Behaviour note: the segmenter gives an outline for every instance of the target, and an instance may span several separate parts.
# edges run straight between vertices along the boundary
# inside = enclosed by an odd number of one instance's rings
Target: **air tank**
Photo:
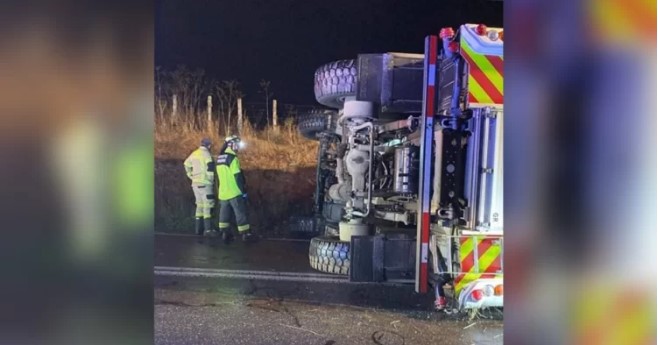
[[[419,151],[419,147],[415,146],[404,146],[396,149],[394,162],[393,189],[395,193],[414,194],[418,192],[418,175],[419,163],[418,159]]]

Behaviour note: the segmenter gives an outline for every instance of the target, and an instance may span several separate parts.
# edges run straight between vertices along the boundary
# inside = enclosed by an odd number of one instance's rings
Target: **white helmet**
[[[240,138],[239,137],[235,135],[231,135],[231,136],[226,137],[225,142],[240,142]]]
[[[245,147],[244,146],[244,142],[236,135],[232,135],[227,137],[226,136],[225,143],[234,150]]]

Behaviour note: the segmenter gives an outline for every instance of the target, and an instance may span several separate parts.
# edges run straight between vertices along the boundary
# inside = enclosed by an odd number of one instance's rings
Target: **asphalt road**
[[[155,266],[191,267],[200,268],[216,268],[246,270],[267,270],[276,271],[315,272],[308,264],[308,241],[300,240],[285,241],[275,240],[268,240],[250,244],[244,244],[238,240],[227,246],[218,239],[205,239],[203,243],[198,243],[198,239],[194,236],[184,235],[155,235]]]
[[[355,284],[338,277],[315,272],[308,266],[307,241],[264,241],[248,245],[237,242],[227,246],[221,243],[198,243],[194,237],[157,235],[155,247],[155,344],[321,344],[325,345],[350,344],[503,344],[502,321],[479,318],[470,320],[462,315],[448,315],[431,311],[432,296],[415,294],[411,284]]]

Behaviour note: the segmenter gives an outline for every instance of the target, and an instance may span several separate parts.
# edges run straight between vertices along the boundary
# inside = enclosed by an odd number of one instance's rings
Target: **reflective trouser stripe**
[[[202,217],[207,219],[212,217],[211,212],[214,205],[213,204],[215,203],[209,203],[204,202],[200,203],[196,203],[196,210],[195,215],[198,217]]]
[[[191,180],[192,184],[197,185],[212,185],[213,183],[213,181],[209,180],[204,176],[202,177],[192,177]]]
[[[214,199],[208,199],[209,195],[213,195],[213,185],[205,185],[203,186],[194,186],[192,187],[194,191],[196,206],[196,211],[195,215],[198,217],[202,217],[208,219],[212,217],[211,213],[212,209],[215,205]]]
[[[220,222],[219,223],[219,228],[221,229],[228,228],[230,227],[230,223]]]
[[[237,226],[239,232],[244,232],[250,229],[249,224],[247,211],[247,205],[244,197],[238,197],[228,200],[220,200],[219,209],[219,220],[220,224],[230,224],[232,221],[233,215],[235,215],[235,222]]]

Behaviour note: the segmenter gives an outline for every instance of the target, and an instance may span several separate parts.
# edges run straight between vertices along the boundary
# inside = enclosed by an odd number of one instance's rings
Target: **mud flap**
[[[380,282],[384,281],[384,236],[377,235],[375,236],[354,236],[351,238],[350,263],[350,281],[357,282]]]
[[[415,251],[415,240],[408,236],[397,234],[388,234],[386,235],[364,236],[354,236],[351,238],[350,261],[350,281],[357,282],[381,282],[389,280],[412,279],[414,275]]]

